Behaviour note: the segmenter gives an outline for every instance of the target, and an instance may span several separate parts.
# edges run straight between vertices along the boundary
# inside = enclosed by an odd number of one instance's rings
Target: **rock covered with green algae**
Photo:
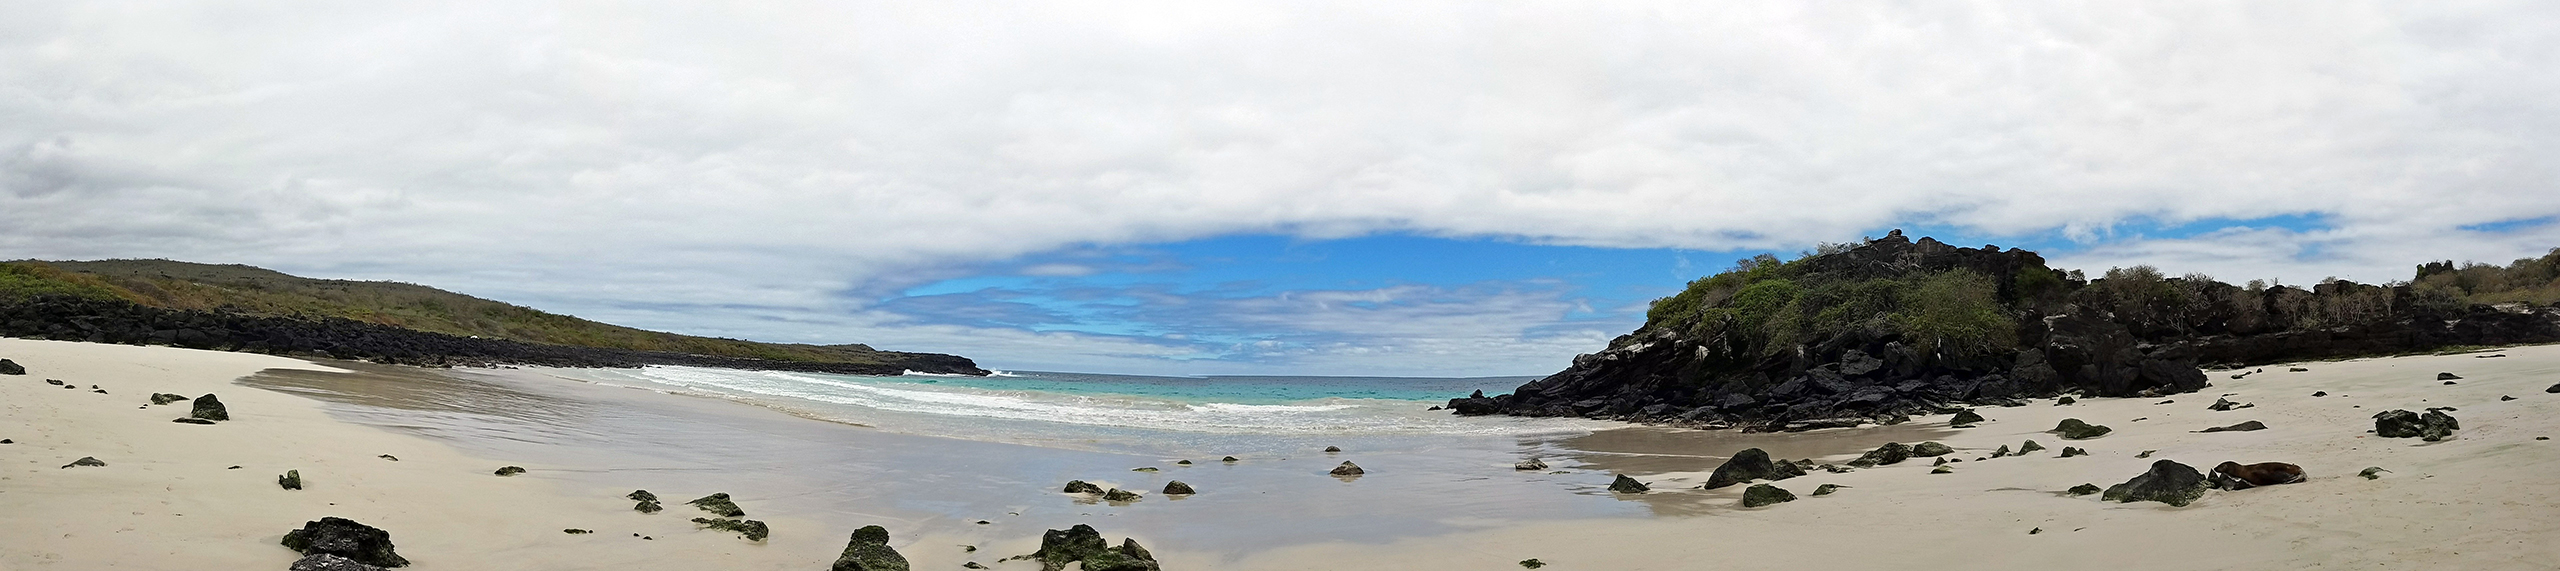
[[[626,495],[626,499],[645,502],[655,502],[659,501],[659,497],[652,493],[644,489],[638,489]]]
[[[1834,484],[1825,483],[1818,486],[1810,495],[1815,496],[1823,496],[1831,494],[1842,488],[1847,487]]]
[[[2079,440],[2099,437],[2111,432],[2111,428],[2101,425],[2092,425],[2075,418],[2063,419],[2052,431],[2069,440]]]
[[[181,395],[165,393],[155,393],[150,396],[150,400],[153,405],[166,405],[178,401],[191,400]]]
[[[1064,486],[1063,493],[1080,494],[1101,494],[1104,490],[1097,485],[1080,480],[1072,480]]]
[[[2029,453],[2047,449],[2035,441],[2031,440],[2027,440],[2018,448],[2016,454],[2022,456]]]
[[[1757,448],[1749,448],[1736,453],[1714,471],[1702,488],[1715,489],[1756,480],[1780,480],[1805,475],[1804,469],[1797,464],[1785,462],[1773,462],[1764,450]]]
[[[519,466],[504,466],[492,472],[498,476],[512,476],[526,473],[526,469]]]
[[[1070,564],[1080,562],[1084,571],[1159,571],[1159,566],[1150,553],[1131,538],[1115,549],[1089,525],[1078,524],[1066,530],[1048,530],[1044,533],[1040,549],[1031,554],[1008,558],[1037,561],[1041,563],[1043,571],[1061,571]]]
[[[831,567],[829,571],[908,571],[911,565],[902,555],[888,545],[889,532],[881,526],[873,525],[863,527],[853,532],[848,545]]]
[[[2156,501],[2179,507],[2188,505],[2203,495],[2208,486],[2205,476],[2194,468],[2169,459],[2156,460],[2145,473],[2105,490],[2102,498],[2107,501],[2126,503],[2141,501]]]
[[[720,516],[733,518],[746,516],[745,512],[731,500],[730,495],[725,493],[716,493],[687,502],[703,510]]]
[[[1794,494],[1784,489],[1768,484],[1755,484],[1745,490],[1742,500],[1742,507],[1754,508],[1797,500]]]
[[[2085,483],[2066,490],[2069,495],[2077,496],[2101,493],[2102,490],[2093,484],[2089,483]]]
[[[694,518],[689,521],[705,528],[739,533],[746,539],[752,541],[764,541],[769,535],[769,528],[765,523],[757,520],[747,520],[724,518],[717,519],[705,518]]]
[[[1932,441],[1913,445],[1911,455],[1918,457],[1932,457],[1943,456],[1954,452],[1953,448],[1938,442]]]
[[[347,558],[359,563],[381,567],[406,567],[410,562],[397,554],[387,531],[342,518],[324,517],[307,523],[303,528],[287,532],[281,540],[282,545],[304,555],[329,554]]]
[[[283,489],[290,490],[303,490],[303,483],[302,478],[298,475],[298,470],[289,470],[286,474],[279,476],[278,481],[279,486]]]

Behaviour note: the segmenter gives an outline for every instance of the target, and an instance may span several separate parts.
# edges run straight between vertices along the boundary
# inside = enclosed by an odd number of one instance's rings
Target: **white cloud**
[[[252,263],[300,272],[423,282],[586,315],[642,304],[724,304],[767,308],[808,320],[860,311],[835,293],[1058,248],[1278,230],[1320,237],[1394,231],[1591,245],[1793,249],[1901,222],[1928,221],[2005,235],[2059,229],[2097,237],[2117,222],[2323,213],[2337,228],[2311,233],[2104,245],[2074,258],[2092,266],[2150,261],[2237,276],[2284,272],[2382,276],[2423,258],[2509,258],[2533,247],[2453,231],[2459,225],[2556,214],[2560,6],[2546,3],[1923,3],[1919,4],[1303,2],[1253,4],[774,2],[747,5],[476,2],[311,4],[12,2],[0,39],[0,257],[137,256]],[[684,317],[635,324],[698,329]]]

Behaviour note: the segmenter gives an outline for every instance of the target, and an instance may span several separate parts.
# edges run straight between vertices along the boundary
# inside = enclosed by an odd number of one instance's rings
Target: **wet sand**
[[[1112,538],[1135,536],[1172,569],[1506,568],[1533,556],[1562,569],[1684,569],[1776,565],[1832,569],[1966,567],[2212,569],[2396,567],[2416,563],[2495,569],[2545,568],[2560,549],[2538,539],[2560,531],[2560,447],[2533,436],[2560,436],[2560,396],[2540,391],[2560,379],[2560,347],[2511,348],[2496,360],[2459,355],[2312,363],[2308,373],[2269,372],[2162,399],[2084,399],[2080,405],[1982,409],[1982,428],[1949,430],[1941,416],[1895,426],[1762,435],[1631,427],[1568,437],[1344,440],[1345,452],[1252,456],[1232,465],[1197,456],[1186,469],[1166,458],[918,436],[813,420],[727,401],[564,381],[537,371],[434,371],[183,350],[0,339],[0,355],[28,365],[31,376],[1,378],[0,466],[0,569],[193,568],[281,569],[295,557],[274,542],[285,531],[327,514],[388,528],[417,569],[815,569],[830,562],[853,527],[882,524],[917,569],[954,568],[969,560],[1006,570],[1038,567],[996,558],[1032,551],[1041,530],[1090,523]],[[1823,482],[1852,486],[1835,495],[1748,510],[1735,505],[1741,488],[1693,489],[1729,453],[1758,446],[1779,457],[1841,462],[1888,440],[1957,446],[1955,474],[1931,475],[1926,461],[1777,482],[1801,495]],[[2149,451],[2204,469],[2225,459],[2301,463],[2313,476],[2304,484],[2213,494],[2191,507],[2110,503],[2059,493],[2081,482],[2110,486],[2143,471]],[[2369,438],[2372,412],[2451,405],[2465,429],[2444,443]],[[692,528],[684,499],[726,491],[775,534],[763,544]],[[152,392],[221,393],[237,419],[211,428],[168,423],[186,406],[136,408]],[[1140,502],[1118,505],[1053,492],[1069,478],[1151,492]],[[2042,431],[2070,416],[2116,428],[2101,439],[2066,443]],[[638,487],[668,498],[668,513],[639,515],[619,496]],[[1601,489],[1618,472],[1655,484],[1655,492],[1628,496]],[[2030,438],[2049,448],[2031,457],[1976,460]],[[2246,420],[2266,421],[2268,431],[2206,434],[2191,431]],[[313,485],[300,492],[277,490],[273,477],[298,468]],[[1346,458],[1372,471],[1348,482],[1322,473]],[[1542,456],[1559,474],[1513,472],[1511,461]],[[110,396],[43,385],[46,377],[106,386]],[[1152,493],[1176,478],[1203,492],[1180,500]],[[2220,393],[2258,406],[2224,413],[2203,410]],[[83,455],[110,461],[106,468],[55,468]],[[2352,477],[2368,464],[2394,470],[2379,481]],[[2090,458],[2052,458],[2064,444],[2091,449]],[[487,471],[511,463],[532,472],[504,479]],[[2451,387],[2432,379],[2438,369],[2467,377]]]

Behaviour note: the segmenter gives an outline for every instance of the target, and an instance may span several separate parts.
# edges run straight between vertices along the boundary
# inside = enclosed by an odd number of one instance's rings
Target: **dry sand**
[[[531,474],[500,478],[491,472],[505,463],[468,457],[434,440],[337,421],[307,398],[233,385],[232,380],[268,368],[328,369],[304,361],[259,355],[147,347],[0,339],[0,354],[29,368],[27,376],[0,376],[0,437],[16,441],[0,449],[0,569],[284,569],[299,556],[278,544],[282,534],[323,516],[344,517],[388,530],[413,569],[813,569],[830,562],[849,532],[779,536],[759,545],[728,534],[693,530],[687,497],[663,497],[671,509],[654,517],[636,514],[618,490],[562,489],[534,462]],[[141,408],[153,392],[220,396],[233,420],[210,426],[171,423],[188,412],[191,402]],[[299,470],[306,489],[283,491],[275,480],[287,470]],[[609,527],[623,534],[568,535],[562,529]],[[83,456],[95,456],[108,466],[59,468]],[[50,378],[79,384],[81,390],[66,390],[42,382]],[[772,521],[775,526],[812,528],[799,522]],[[110,394],[89,392],[94,383]]]
[[[1655,492],[1625,499],[1651,504],[1662,517],[1537,521],[1452,521],[1472,532],[1377,541],[1247,547],[1219,552],[1156,551],[1170,569],[1504,569],[1537,557],[1554,569],[1883,568],[2366,569],[2422,565],[2477,569],[2548,569],[2560,560],[2560,546],[2541,540],[2560,531],[2560,442],[2533,439],[2560,433],[2560,396],[2542,392],[2560,379],[2560,346],[2509,348],[2502,359],[2455,355],[2311,363],[2299,374],[2277,364],[2239,381],[2217,372],[2213,389],[2158,399],[2087,399],[2076,405],[1979,409],[1990,421],[1975,429],[1941,432],[1944,416],[1886,429],[1844,429],[1804,435],[1743,435],[1630,428],[1605,437],[1644,441],[1672,465],[1712,467],[1696,458],[1728,455],[1745,446],[1811,450],[1802,443],[1931,435],[1959,449],[1953,474],[1931,475],[1926,459],[1845,474],[1820,473],[1777,483],[1805,497],[1818,483],[1850,485],[1836,494],[1754,509],[1733,507],[1742,487],[1696,491],[1704,472],[1652,473]],[[472,458],[437,440],[335,420],[310,398],[234,385],[233,379],[269,368],[327,369],[298,359],[189,350],[0,339],[0,354],[28,366],[28,376],[0,376],[0,439],[0,502],[0,569],[283,569],[296,556],[275,543],[282,533],[324,515],[346,517],[389,530],[414,569],[820,569],[831,560],[850,530],[779,534],[763,545],[692,528],[678,489],[659,490],[671,509],[654,517],[635,514],[618,494],[555,475],[538,463]],[[2080,482],[2109,486],[2138,474],[2153,460],[2133,456],[2156,448],[2156,455],[2206,469],[2224,460],[2300,463],[2312,475],[2309,483],[2211,494],[2190,507],[2108,503],[2059,493]],[[916,537],[883,520],[917,569],[948,569],[973,560],[1002,569],[1037,569],[1027,562],[995,564],[996,556],[1029,551],[1037,538]],[[2376,411],[2453,405],[2465,429],[2443,443],[2378,438],[2366,433]],[[138,409],[153,392],[221,395],[235,419],[216,426],[174,424],[188,403]],[[2043,432],[2067,416],[2115,428],[2103,438],[2068,442]],[[1991,449],[2033,439],[2049,449],[2026,457],[1981,460]],[[778,529],[825,529],[855,522],[767,519]],[[2261,420],[2269,431],[2203,434],[2191,430]],[[2223,392],[2255,407],[2215,413],[2204,408]],[[308,489],[281,491],[274,477],[300,469]],[[525,464],[534,472],[504,479],[489,472],[503,464]],[[105,460],[106,468],[57,468],[84,455]],[[2353,475],[2368,465],[2393,470],[2371,482]],[[2054,458],[2064,445],[2088,448],[2090,457]],[[2451,387],[2434,380],[2440,370],[2466,377]],[[613,531],[595,535],[563,535],[569,526]],[[46,385],[46,377],[78,383],[81,391]],[[967,542],[986,547],[972,556],[950,547]],[[1625,468],[1651,473],[1637,456]],[[1097,520],[1109,538],[1124,534]]]

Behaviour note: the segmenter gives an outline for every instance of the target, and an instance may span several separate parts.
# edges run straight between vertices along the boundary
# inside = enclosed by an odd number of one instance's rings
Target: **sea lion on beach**
[[[2218,487],[2228,490],[2239,490],[2253,487],[2297,483],[2305,481],[2306,477],[2301,467],[2289,463],[2271,462],[2244,465],[2227,461],[2214,467],[2212,481]]]

